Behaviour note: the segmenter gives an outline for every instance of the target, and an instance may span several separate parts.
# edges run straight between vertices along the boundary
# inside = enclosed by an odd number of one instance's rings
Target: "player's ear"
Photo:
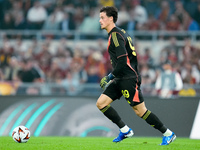
[[[115,22],[113,20],[113,16],[112,16],[108,18],[110,19],[109,20],[113,22]]]

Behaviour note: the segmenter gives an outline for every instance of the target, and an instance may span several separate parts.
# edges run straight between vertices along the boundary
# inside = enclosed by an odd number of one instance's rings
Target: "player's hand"
[[[102,78],[100,82],[100,87],[104,90],[106,86],[109,82],[110,80],[108,76],[106,76]]]
[[[110,81],[114,79],[115,77],[111,72],[109,75],[102,78],[100,82],[100,87],[104,90]]]

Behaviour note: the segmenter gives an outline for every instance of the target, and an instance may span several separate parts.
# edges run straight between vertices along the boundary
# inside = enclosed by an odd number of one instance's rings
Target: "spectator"
[[[151,55],[151,49],[147,47],[146,49],[145,47],[145,52],[143,56],[140,56],[144,59],[141,59],[145,62],[143,63],[146,64],[151,68],[154,68],[154,64],[155,66],[154,61],[154,60]]]
[[[16,54],[17,56],[16,57],[19,59],[27,58],[31,56],[32,55],[31,50],[30,52],[27,46],[21,38],[17,38],[14,43],[13,45],[14,49],[15,56]]]
[[[180,23],[177,17],[173,14],[169,17],[169,21],[167,21],[166,26],[166,30],[171,31],[176,31],[180,29]]]
[[[89,13],[89,16],[85,17],[79,28],[79,29],[83,34],[84,32],[83,38],[98,38],[92,35],[94,33],[98,33],[100,29],[99,19],[96,17],[93,9],[91,9]]]
[[[200,82],[200,73],[198,69],[197,70],[197,66],[190,63],[184,63],[184,64],[181,69],[181,75],[183,79],[183,82],[187,84],[199,84]]]
[[[55,14],[51,14],[44,22],[44,24],[42,28],[44,30],[51,30],[55,31],[59,29],[59,23],[60,22],[56,21],[56,15]]]
[[[47,82],[52,83],[58,83],[60,84],[61,82],[66,76],[68,72],[64,71],[60,68],[59,67],[59,59],[57,58],[53,58],[51,64],[50,71],[49,69],[46,73],[46,78]]]
[[[112,66],[110,61],[110,57],[108,51],[107,52],[107,47],[104,46],[105,43],[104,43],[103,39],[98,39],[97,43],[98,42],[97,48],[98,47],[100,52],[101,52],[103,56],[103,60],[102,61],[105,67],[106,73],[107,74],[112,71]]]
[[[150,68],[147,64],[144,64],[140,66],[141,70],[140,69],[140,73],[142,80],[142,84],[145,86],[142,86],[142,92],[146,95],[150,95],[156,92],[154,91],[156,90],[152,89],[152,86],[150,85],[154,85],[156,80],[156,73],[154,69]]]
[[[85,16],[84,17],[84,13],[83,8],[79,7],[77,7],[75,13],[74,14],[74,18],[73,16],[76,26],[76,28],[77,30],[83,21]]]
[[[183,58],[184,62],[188,63],[192,61],[193,57],[193,55],[197,54],[196,53],[196,49],[191,43],[191,39],[189,38],[185,38],[184,43],[184,47],[183,45],[182,50]]]
[[[199,24],[191,17],[190,16],[187,12],[187,15],[185,16],[185,20],[187,20],[187,22],[185,22],[185,27],[186,31],[198,31],[200,28]]]
[[[159,75],[156,81],[155,86],[156,90],[157,90],[160,97],[163,98],[171,98],[176,95],[177,95],[180,90],[181,90],[183,86],[183,82],[181,78],[181,77],[178,72],[173,71],[173,69],[170,63],[168,63],[163,65],[163,70]]]
[[[136,0],[132,1],[132,8],[134,12],[134,18],[137,23],[137,29],[140,30],[143,26],[143,25],[147,23],[148,17],[148,15],[146,9],[141,5],[139,0]]]
[[[3,47],[1,48],[0,49],[0,57],[1,55],[0,59],[1,57],[0,61],[0,65],[1,69],[3,69],[8,66],[9,66],[9,62],[11,57],[13,56],[13,52],[14,50],[9,41],[6,37],[3,41],[3,45],[2,43]]]
[[[38,51],[40,52],[35,55],[35,60],[39,61],[39,63],[42,58],[46,59],[50,64],[52,58],[52,54],[48,51],[50,51],[49,48],[48,44],[44,43],[43,45],[42,43],[41,50]]]
[[[6,67],[4,71],[4,80],[7,81],[18,81],[18,71],[21,69],[19,65],[18,61],[16,57],[11,57],[9,62],[9,66]]]
[[[34,38],[30,41],[32,41],[28,48],[29,50],[30,48],[31,54],[32,52],[34,59],[36,55],[40,53],[41,49],[41,45],[39,41],[35,38]]]
[[[55,20],[58,24],[59,23],[64,19],[65,14],[62,8],[63,7],[58,7],[58,5],[55,9],[54,7],[54,11],[50,14],[51,17],[51,15],[55,16]]]
[[[172,13],[172,11],[169,5],[169,2],[165,0],[160,2],[162,3],[161,4],[160,9],[159,7],[156,13],[156,18],[162,22],[165,23],[167,22]]]
[[[174,52],[178,60],[176,61],[180,61],[180,60],[182,56],[181,46],[180,46],[177,44],[178,42],[176,37],[173,36],[169,38],[169,42],[165,48],[164,48],[166,51],[167,59],[171,53],[172,54],[171,52]]]
[[[74,18],[72,18],[72,14],[67,12],[66,12],[64,16],[64,18],[59,24],[59,30],[63,31],[66,35],[68,39],[74,38],[73,37],[73,35],[68,32],[73,31],[76,29],[76,25],[74,21]]]
[[[147,23],[147,28],[148,26],[147,30],[153,31],[160,30],[160,22],[154,17],[156,16],[150,15],[149,16]]]
[[[143,65],[142,64],[140,73],[142,77],[142,83],[145,84],[151,84],[155,83],[156,78],[156,74],[154,70],[148,67],[148,65]]]
[[[103,59],[102,54],[100,52],[96,51],[94,51],[94,52],[90,54],[87,60],[86,67],[85,65],[88,76],[88,81],[86,82],[91,83],[95,83],[99,82],[100,79],[104,76],[106,72],[105,67],[102,61]]]
[[[119,27],[124,29],[125,28],[125,24],[126,26],[130,18],[128,11],[127,12],[126,7],[123,3],[120,7],[118,14],[118,19],[117,24]]]
[[[127,25],[124,25],[124,29],[128,31],[129,32],[136,30],[136,27],[137,23],[134,17],[134,10],[129,10],[130,17],[128,23],[127,21]]]
[[[22,59],[21,66],[21,70],[18,71],[18,75],[19,81],[21,81],[23,83],[35,83],[42,82],[44,81],[43,77],[44,78],[39,67],[34,65],[34,60],[29,59],[29,60],[24,59],[23,61]],[[30,86],[27,87],[22,84],[20,84],[17,90],[17,94],[38,94],[40,93],[40,89],[38,87]]]
[[[64,54],[59,56],[58,59],[58,65],[60,69],[64,72],[66,72],[70,69],[70,65],[72,61],[72,58],[68,55],[65,53]]]
[[[22,60],[21,65],[22,66],[18,73],[18,76],[20,80],[21,81],[25,83],[27,83],[40,82],[42,77],[40,73],[34,65],[33,60],[28,59],[30,60],[23,59],[25,60]]]
[[[175,4],[175,9],[174,14],[178,19],[181,24],[183,24],[185,19],[185,17],[187,14],[185,13],[187,13],[184,8],[183,5],[184,4],[180,1],[176,1]]]
[[[35,1],[34,4],[34,6],[29,9],[27,14],[28,26],[29,29],[33,29],[38,30],[42,29],[42,27],[44,23],[44,22],[47,18],[48,14],[47,16],[47,12],[45,8],[41,5],[39,1]]]
[[[67,32],[71,30],[75,30],[76,28],[75,23],[73,19],[71,14],[66,12],[64,16],[64,18],[59,24],[59,29],[62,31]]]
[[[45,74],[45,78],[46,82],[49,82],[49,78],[46,76],[50,74],[51,68],[52,66],[51,61],[50,61],[45,58],[43,56],[39,62],[39,66],[44,73]]]
[[[17,15],[14,21],[14,29],[17,30],[21,30],[26,29],[26,23],[25,19],[23,15],[19,14],[18,17]]]
[[[70,66],[70,70],[72,74],[76,79],[77,77],[77,79],[81,84],[87,82],[87,73],[84,67],[85,64],[83,59],[78,58],[74,58],[72,61],[72,65]]]
[[[3,22],[1,24],[1,29],[6,30],[10,30],[14,29],[14,23],[12,18],[10,14],[8,13],[7,12],[4,16]]]
[[[12,3],[12,7],[9,11],[9,12],[11,15],[11,16],[14,20],[18,18],[20,16],[24,17],[24,12],[22,6],[23,6],[23,2],[21,1],[13,1]]]
[[[178,63],[178,58],[175,52],[176,51],[171,50],[173,51],[170,51],[170,52],[167,59],[174,65],[174,64]]]
[[[61,83],[65,88],[66,86],[67,92],[69,95],[73,95],[78,93],[82,90],[81,88],[81,84],[85,83],[87,80],[87,73],[84,68],[82,59],[73,59],[73,61],[72,61],[70,66],[70,70],[67,75],[66,78],[61,81]]]

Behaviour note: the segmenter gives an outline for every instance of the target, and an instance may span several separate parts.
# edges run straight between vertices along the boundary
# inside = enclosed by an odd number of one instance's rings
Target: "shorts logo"
[[[130,94],[129,94],[128,90],[122,90],[122,93],[125,98],[129,98]]]

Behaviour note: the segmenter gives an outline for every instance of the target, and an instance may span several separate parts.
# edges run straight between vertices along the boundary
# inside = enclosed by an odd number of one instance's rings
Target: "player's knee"
[[[96,103],[97,108],[100,109],[100,110],[109,105],[109,104],[106,103],[102,101],[98,100]]]
[[[135,114],[139,117],[140,117],[144,114],[140,111],[135,111]]]
[[[135,114],[139,117],[142,117],[146,111],[145,109],[134,109]]]
[[[135,113],[138,117],[140,115],[139,111],[135,111]]]
[[[102,94],[99,98],[96,103],[96,106],[100,109],[101,109],[107,106],[111,103],[112,103],[112,99],[107,96]]]
[[[97,108],[101,109],[101,103],[97,101],[96,104]]]
[[[105,106],[105,104],[100,101],[97,101],[96,104],[97,108],[100,109],[104,108]]]
[[[132,107],[137,116],[142,117],[145,113],[147,110],[146,106],[145,106],[144,102],[142,103]]]

